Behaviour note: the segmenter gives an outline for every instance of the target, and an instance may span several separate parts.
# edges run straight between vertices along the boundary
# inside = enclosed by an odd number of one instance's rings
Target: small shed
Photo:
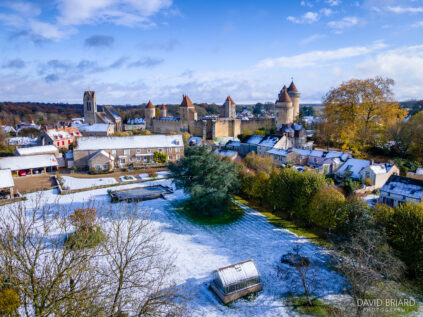
[[[258,271],[252,259],[246,261],[220,268],[213,272],[213,280],[211,283],[211,288],[221,300],[225,304],[234,301],[251,293],[262,291],[262,285]]]
[[[0,169],[0,199],[13,199],[14,197],[14,186],[15,186],[11,171],[10,169]]]

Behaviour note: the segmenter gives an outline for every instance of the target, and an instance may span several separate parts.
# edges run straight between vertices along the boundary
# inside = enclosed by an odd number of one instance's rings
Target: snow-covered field
[[[170,248],[176,255],[175,267],[176,271],[173,277],[178,284],[194,291],[195,297],[189,304],[190,313],[195,316],[283,316],[292,314],[281,299],[281,295],[290,290],[290,283],[277,277],[277,267],[282,255],[293,250],[298,243],[302,245],[303,254],[316,264],[319,269],[317,274],[318,284],[317,293],[322,296],[339,294],[342,283],[342,279],[335,273],[327,269],[325,252],[306,240],[302,239],[286,230],[277,228],[267,222],[266,218],[260,213],[243,205],[246,214],[239,220],[233,224],[220,226],[204,226],[191,223],[176,213],[172,208],[171,202],[185,197],[181,190],[177,190],[172,194],[166,196],[167,200],[159,199],[137,203],[137,208],[141,214],[146,208],[150,210],[155,225],[162,231],[166,242]],[[208,288],[208,284],[212,277],[212,271],[220,267],[253,258],[263,281],[263,290],[255,300],[249,301],[242,299],[227,306],[222,305],[217,298]],[[59,203],[69,205],[72,209],[76,208],[89,201],[93,201],[97,204],[110,204],[106,189],[99,189],[62,196],[57,196],[57,190],[46,191],[42,194],[46,204],[59,199]],[[122,185],[115,189],[120,189],[159,184],[172,186],[172,182],[168,180],[160,180],[141,184]],[[27,194],[28,200],[24,203],[29,204],[39,193]],[[91,179],[78,179],[77,185],[82,186],[80,182]]]
[[[67,176],[62,176],[63,182],[63,189],[67,189],[72,190],[88,188],[92,187],[105,185],[114,184],[118,183],[115,178],[78,178]]]

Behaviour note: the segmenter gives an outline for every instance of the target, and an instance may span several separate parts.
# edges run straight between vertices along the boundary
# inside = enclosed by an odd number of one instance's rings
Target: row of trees
[[[73,211],[67,205],[51,204],[41,205],[42,199],[38,198],[30,202],[36,208],[27,209],[24,204],[16,204],[0,214],[0,297],[0,313],[7,314],[19,313],[26,316],[123,316],[127,315],[152,316],[171,314],[182,315],[187,293],[174,285],[169,276],[173,269],[172,261],[173,257],[164,245],[160,232],[154,228],[146,210],[139,213],[128,205],[123,205],[114,210],[103,207],[97,209],[102,211],[101,222],[96,215],[96,210],[91,206]]]
[[[240,194],[248,199],[252,199],[267,207],[277,214],[286,217],[299,223],[304,226],[312,227],[320,234],[338,244],[358,235],[367,230],[376,230],[394,249],[397,256],[407,264],[409,277],[423,277],[423,237],[421,233],[423,229],[423,205],[410,203],[399,206],[394,209],[385,205],[376,205],[376,207],[369,207],[365,201],[354,196],[347,199],[321,175],[313,172],[297,172],[296,170],[287,168],[280,170],[275,169],[269,159],[250,154],[246,159],[246,168],[240,169]]]

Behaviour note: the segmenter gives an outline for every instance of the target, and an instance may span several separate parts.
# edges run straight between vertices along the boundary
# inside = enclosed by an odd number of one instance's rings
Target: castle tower
[[[167,117],[167,109],[165,105],[163,104],[160,109],[160,117]]]
[[[83,101],[83,105],[84,117],[85,123],[92,124],[96,123],[96,118],[97,108],[95,91],[86,91],[84,92]]]
[[[298,119],[299,115],[300,99],[300,94],[297,89],[293,81],[292,81],[290,85],[287,90],[288,93],[290,98],[291,98],[294,110],[293,111],[293,116],[294,120]]]
[[[293,123],[294,119],[294,109],[293,104],[285,86],[284,86],[281,91],[276,102],[275,108],[276,112],[276,127],[278,128],[283,124],[288,124]]]
[[[156,112],[155,106],[149,101],[144,110],[145,114],[145,118],[147,130],[148,129],[152,127],[152,119],[155,118]]]
[[[235,119],[236,117],[236,105],[235,103],[230,96],[228,96],[223,106],[224,108],[224,117],[227,118],[231,118]]]
[[[197,119],[197,113],[193,104],[189,97],[187,95],[183,95],[183,99],[180,106],[180,112],[181,120],[185,122],[194,121],[198,120]]]

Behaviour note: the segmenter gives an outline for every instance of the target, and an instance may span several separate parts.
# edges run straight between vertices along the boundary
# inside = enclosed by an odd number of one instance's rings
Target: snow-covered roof
[[[347,172],[351,173],[350,177],[357,179],[361,178],[360,177],[360,171],[366,167],[370,165],[370,161],[366,160],[350,158],[342,165],[336,173],[336,174],[341,175],[343,175]]]
[[[110,154],[103,150],[101,150],[97,152],[87,161],[89,161],[100,155],[102,155],[113,161],[116,159]]]
[[[302,125],[301,124],[297,124],[294,123],[293,127],[294,125],[294,130],[296,131],[300,131],[302,129]]]
[[[3,128],[4,132],[8,133],[12,132],[16,132],[16,131],[12,126],[2,125],[0,126]]]
[[[411,178],[404,177],[393,175],[389,179],[381,189],[381,191],[404,196],[416,199],[420,199],[423,195],[423,181]]]
[[[239,141],[232,140],[230,141],[225,145],[228,146],[239,147],[241,144],[241,142]]]
[[[309,156],[318,157],[324,157],[325,152],[318,150],[311,150]]]
[[[287,156],[287,155],[292,152],[286,150],[275,148],[273,148],[267,151],[266,152],[266,153],[271,154],[283,156]]]
[[[45,132],[54,140],[59,139],[69,139],[74,137],[68,132],[54,129],[50,129]]]
[[[0,188],[7,188],[14,187],[14,183],[12,175],[10,169],[1,169],[0,172]]]
[[[231,158],[238,154],[237,153],[236,151],[226,150],[222,150],[216,149],[214,152],[214,153],[219,155],[223,157],[229,157]]]
[[[301,149],[297,148],[293,148],[292,150],[297,153],[301,155],[302,156],[309,156],[311,152],[311,150]]]
[[[423,175],[423,168],[419,168],[417,169],[415,174],[418,175]]]
[[[382,174],[387,173],[387,168],[386,170],[385,164],[372,164],[374,165],[370,165],[369,167],[374,173],[375,174]]]
[[[243,281],[259,277],[258,271],[252,259],[247,261],[242,262],[221,268],[215,271],[221,282],[223,287],[227,287],[231,285],[237,284]]]
[[[262,135],[254,135],[250,136],[246,142],[247,144],[251,144],[256,145],[258,144],[263,140],[264,136]]]
[[[55,146],[51,145],[45,145],[43,146],[37,146],[21,148],[17,148],[16,151],[18,155],[29,155],[42,154],[47,153],[58,152],[58,150]]]
[[[262,146],[269,147],[273,148],[276,143],[280,140],[280,137],[276,136],[267,136],[262,139],[262,141],[257,145]]]
[[[20,170],[38,168],[49,167],[58,165],[57,161],[54,155],[48,154],[44,154],[42,155],[36,155],[20,156],[6,157],[0,159],[0,169],[9,169],[13,171]]]
[[[184,145],[183,142],[182,135],[140,135],[136,136],[125,136],[103,137],[83,137],[78,139],[78,145],[75,151],[82,150],[94,150],[113,149],[150,148],[173,147],[180,147]]]
[[[188,140],[188,144],[194,144],[196,145],[200,143],[203,139],[200,137],[190,137]]]
[[[84,132],[106,132],[109,130],[110,124],[108,123],[98,123],[94,124],[74,124],[73,126],[77,127],[79,131]]]
[[[36,144],[37,139],[36,138],[26,137],[12,137],[7,139],[9,144],[12,145],[27,145]]]
[[[65,153],[65,158],[68,160],[73,160],[74,158],[73,152],[68,151],[68,152]]]

